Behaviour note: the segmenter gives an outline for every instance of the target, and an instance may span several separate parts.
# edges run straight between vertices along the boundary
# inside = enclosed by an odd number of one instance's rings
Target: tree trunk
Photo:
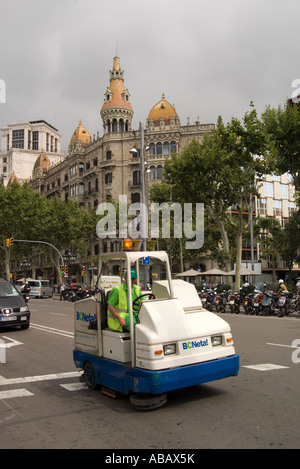
[[[237,235],[236,236],[236,259],[235,280],[235,291],[239,292],[240,288],[240,274],[241,270],[242,252],[242,245],[243,225],[242,204],[242,199],[240,202],[240,211],[238,215]]]

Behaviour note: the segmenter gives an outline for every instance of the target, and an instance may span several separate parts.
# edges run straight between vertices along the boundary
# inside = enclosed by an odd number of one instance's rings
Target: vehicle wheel
[[[97,388],[97,385],[95,376],[95,372],[93,367],[90,362],[86,361],[84,365],[84,376],[85,382],[88,387],[88,388],[93,390]]]
[[[283,317],[284,315],[284,308],[279,308],[278,315],[278,317]]]
[[[28,323],[20,326],[21,330],[25,330],[29,328],[30,324],[29,321]]]
[[[269,316],[271,311],[270,307],[268,307],[264,308],[261,312],[261,315],[265,316]]]

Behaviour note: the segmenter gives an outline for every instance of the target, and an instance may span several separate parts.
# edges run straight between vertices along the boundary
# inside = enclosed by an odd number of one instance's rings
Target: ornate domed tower
[[[131,130],[131,124],[133,116],[133,110],[129,100],[130,95],[127,89],[125,89],[124,82],[124,72],[120,67],[120,61],[119,57],[114,57],[113,64],[113,68],[110,72],[110,84],[106,91],[103,105],[100,112],[104,128],[104,133],[119,132],[125,132]]]
[[[77,142],[81,142],[81,146],[83,147],[91,143],[91,138],[89,133],[85,127],[83,125],[81,119],[78,126],[75,130],[71,138],[70,142],[70,146],[72,149]]]
[[[151,130],[157,130],[170,129],[172,130],[180,127],[180,121],[174,105],[171,105],[166,99],[164,93],[162,93],[162,98],[158,103],[154,105],[150,112],[148,116],[147,123],[147,127]]]

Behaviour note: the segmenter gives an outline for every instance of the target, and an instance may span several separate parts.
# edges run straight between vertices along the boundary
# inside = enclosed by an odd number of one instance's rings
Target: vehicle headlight
[[[20,307],[20,312],[28,312],[29,310],[27,306],[24,306]]]
[[[176,353],[176,343],[171,343],[173,344],[168,344],[163,346],[164,353],[165,355],[174,354]]]
[[[222,345],[222,335],[218,335],[216,336],[212,336],[211,338],[212,346],[217,346]]]

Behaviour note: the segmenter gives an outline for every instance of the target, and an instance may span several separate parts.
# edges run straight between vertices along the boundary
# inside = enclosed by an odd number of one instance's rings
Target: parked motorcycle
[[[215,295],[213,305],[216,309],[216,312],[219,313],[225,313],[227,293],[226,292],[222,292],[220,293],[216,292]]]
[[[210,311],[212,311],[215,294],[215,292],[211,289],[203,289],[199,294],[202,304],[204,308]]]
[[[67,298],[69,302],[75,302],[85,298],[87,298],[91,296],[89,290],[85,289],[79,289],[76,291],[70,291]]]
[[[255,293],[250,293],[244,297],[243,305],[244,309],[246,315],[251,314],[249,315],[253,315],[255,311],[253,307],[253,302],[255,295]]]
[[[293,294],[287,291],[282,291],[279,297],[278,302],[278,307],[279,311],[278,313],[278,317],[283,317],[285,314],[286,316],[288,315],[290,311],[290,307],[291,299],[293,296]]]
[[[252,299],[252,307],[250,313],[250,314],[261,315],[262,308],[263,294],[261,291],[255,290],[254,293],[254,295]]]
[[[297,311],[300,315],[300,295],[299,293],[291,299],[289,306],[289,312],[292,313],[296,312]]]
[[[241,305],[240,295],[238,292],[234,292],[229,295],[229,305],[231,312],[232,313],[239,314],[240,310],[240,303]]]

